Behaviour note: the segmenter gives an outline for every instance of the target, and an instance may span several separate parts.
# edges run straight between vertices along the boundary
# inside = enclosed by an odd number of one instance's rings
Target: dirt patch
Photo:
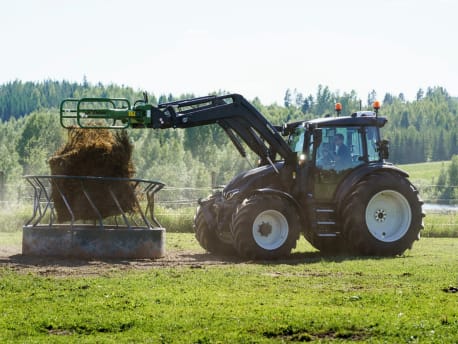
[[[21,253],[21,247],[17,245],[10,245],[8,246],[0,246],[0,260],[2,260],[11,256],[16,255]]]
[[[317,251],[311,252],[297,252],[284,259],[272,261],[253,261],[234,256],[226,256],[209,253],[202,249],[195,249],[189,250],[168,248],[164,257],[155,259],[102,259],[95,260],[79,259],[70,259],[54,257],[24,256],[20,245],[10,245],[8,246],[0,246],[0,269],[5,268],[22,273],[32,273],[37,275],[62,277],[75,276],[104,276],[125,271],[145,271],[164,268],[178,268],[201,269],[214,266],[254,264],[280,265],[285,264],[291,265],[304,264],[322,261],[323,257]],[[304,273],[304,277],[325,276],[311,273]],[[271,277],[287,276],[283,273],[273,273]],[[341,257],[334,257],[333,261],[341,261]]]
[[[240,264],[244,262],[240,259],[235,257],[229,257],[219,256],[208,253],[203,250],[176,250],[168,251],[164,258],[153,259],[142,259],[90,260],[55,258],[57,257],[45,257],[25,256],[21,254],[21,247],[17,245],[0,247],[0,268],[6,268],[23,273],[33,273],[45,276],[101,276],[118,272],[136,270],[145,270],[160,268],[181,267],[194,269],[198,269],[216,265]]]
[[[135,172],[132,160],[133,147],[125,130],[115,132],[107,129],[88,129],[70,128],[68,132],[68,140],[49,160],[51,175],[109,177],[122,178],[132,178]],[[99,215],[103,218],[114,215],[120,214],[120,208],[127,212],[136,210],[135,191],[129,182],[119,182],[95,180],[54,179],[51,196],[53,200],[59,222],[64,222],[73,219],[69,209],[73,212],[74,219],[88,220],[97,219]],[[112,199],[118,199],[119,205]],[[97,208],[99,214],[93,209]]]

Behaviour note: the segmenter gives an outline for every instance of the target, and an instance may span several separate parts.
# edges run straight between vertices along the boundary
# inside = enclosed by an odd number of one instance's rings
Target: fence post
[[[4,200],[4,196],[6,192],[5,191],[5,175],[3,171],[0,171],[0,201],[3,202]]]
[[[214,189],[216,188],[216,178],[217,176],[215,171],[212,171],[211,174],[211,188]]]

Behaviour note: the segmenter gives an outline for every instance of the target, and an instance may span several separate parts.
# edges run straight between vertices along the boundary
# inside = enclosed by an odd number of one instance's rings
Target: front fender
[[[198,202],[199,206],[198,211],[200,211],[202,214],[209,228],[216,228],[217,224],[217,217],[215,213],[215,203],[218,198],[221,198],[221,193],[219,192],[220,193],[216,193],[205,199],[199,199]]]
[[[294,209],[299,217],[302,224],[305,224],[305,219],[304,214],[305,212],[295,198],[290,194],[284,191],[272,188],[262,188],[258,189],[252,190],[249,193],[245,194],[242,200],[241,201],[255,195],[262,194],[266,194],[275,195],[286,200],[290,202],[294,208]]]

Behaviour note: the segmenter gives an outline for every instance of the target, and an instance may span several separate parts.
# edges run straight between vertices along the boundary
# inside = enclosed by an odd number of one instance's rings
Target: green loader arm
[[[239,139],[245,142],[249,148],[261,158],[261,163],[271,163],[276,160],[276,154],[288,162],[294,161],[296,157],[282,137],[277,128],[270,123],[266,118],[241,95],[235,94],[201,97],[160,104],[156,107],[149,103],[145,92],[143,100],[137,100],[132,107],[127,99],[111,98],[97,98],[65,99],[60,106],[60,123],[65,128],[100,128],[121,129],[130,127],[159,129],[174,128],[187,128],[213,124],[220,125],[234,144],[242,156],[246,155]]]

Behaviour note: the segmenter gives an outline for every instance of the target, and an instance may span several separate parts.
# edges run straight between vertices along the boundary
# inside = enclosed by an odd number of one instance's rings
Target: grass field
[[[295,342],[378,343],[458,343],[458,220],[455,213],[427,214],[423,238],[401,257],[392,258],[338,257],[323,257],[302,238],[290,259],[278,262],[249,262],[230,260],[216,264],[153,265],[144,269],[129,268],[131,261],[105,262],[110,268],[92,269],[87,273],[55,273],[55,271],[80,271],[67,262],[12,263],[8,258],[0,259],[0,343],[291,343]],[[0,209],[0,248],[10,246],[20,247],[22,233],[19,228],[30,215],[30,206]],[[167,236],[167,251],[184,251],[191,257],[206,256],[191,233],[175,233],[168,231]],[[160,221],[171,231],[192,230],[192,212],[186,211],[182,214],[163,212]],[[430,181],[439,174],[442,162],[400,166],[411,174],[412,180]],[[94,262],[78,262],[91,268]]]
[[[235,262],[213,266],[193,266],[157,267],[146,270],[125,270],[115,263],[112,269],[96,275],[71,276],[26,272],[3,263],[0,267],[0,343],[266,343],[289,342],[432,343],[458,343],[458,293],[454,292],[458,286],[458,239],[428,238],[415,243],[414,248],[399,258],[322,257],[302,240],[292,259],[279,262]],[[201,250],[192,238],[192,233],[168,233],[168,248],[189,250],[200,254]],[[11,244],[18,240],[14,233],[9,233]]]

